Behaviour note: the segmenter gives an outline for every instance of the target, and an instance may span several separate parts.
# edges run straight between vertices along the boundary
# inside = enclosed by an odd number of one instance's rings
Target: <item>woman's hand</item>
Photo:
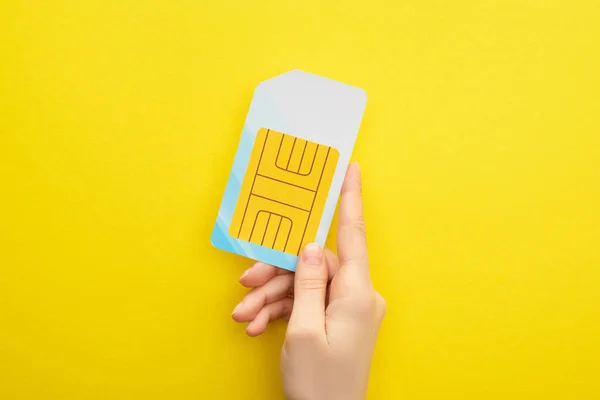
[[[385,301],[371,286],[362,204],[360,172],[357,164],[352,164],[348,170],[342,190],[337,238],[339,259],[332,253],[314,244],[307,245],[300,255],[295,276],[259,262],[245,272],[240,280],[243,285],[253,288],[234,311],[233,318],[240,322],[250,321],[247,330],[248,335],[254,336],[264,332],[269,321],[279,318],[290,319],[283,348],[281,361],[284,388],[287,398],[295,400],[305,400],[365,399],[371,361],[380,324],[385,313]]]
[[[289,321],[293,304],[294,276],[293,272],[278,268],[261,262],[257,262],[242,274],[239,282],[244,286],[252,289],[235,308],[232,315],[233,319],[238,322],[249,322],[246,331],[249,336],[257,336],[264,333],[269,322],[281,318]],[[325,255],[329,270],[330,280],[340,267],[337,256],[328,249],[324,249]]]

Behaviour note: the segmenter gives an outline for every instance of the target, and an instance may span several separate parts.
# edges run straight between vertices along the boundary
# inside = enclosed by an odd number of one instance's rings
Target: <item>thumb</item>
[[[325,303],[328,278],[328,269],[325,260],[323,249],[317,243],[310,243],[303,250],[299,258],[295,274],[294,301],[294,305],[290,320],[290,327],[305,329],[312,331],[317,331],[325,333]]]

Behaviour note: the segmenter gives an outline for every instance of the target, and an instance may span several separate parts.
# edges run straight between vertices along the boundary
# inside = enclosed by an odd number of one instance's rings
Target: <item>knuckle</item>
[[[354,222],[354,228],[361,233],[361,234],[366,235],[366,225],[364,217],[362,213],[356,217],[356,218]]]
[[[360,175],[356,175],[350,176],[347,174],[343,185],[341,189],[342,193],[355,193],[360,196],[362,192],[362,180],[360,179]]]
[[[340,222],[341,226],[348,228],[353,230],[362,236],[366,238],[366,225],[364,217],[361,213],[360,215],[351,217],[341,217]]]
[[[307,291],[321,291],[325,290],[327,285],[327,281],[316,277],[304,277],[299,279],[298,284],[300,290]]]
[[[348,260],[344,260],[340,266],[340,269],[347,269],[356,267],[360,266],[359,262],[355,259],[346,259]]]
[[[367,251],[366,249],[359,249],[355,251],[358,253],[352,258],[343,261],[340,266],[340,269],[369,269],[369,263]],[[366,291],[370,286],[370,281],[363,279],[359,275],[359,277],[353,276],[353,284],[361,288],[362,291]]]
[[[385,315],[387,311],[387,302],[383,296],[380,293],[376,292],[376,300],[379,312],[381,315],[381,317],[385,316]]]
[[[359,315],[372,315],[376,308],[376,299],[372,291],[366,291],[361,293],[356,293],[352,300],[352,306],[355,312]]]

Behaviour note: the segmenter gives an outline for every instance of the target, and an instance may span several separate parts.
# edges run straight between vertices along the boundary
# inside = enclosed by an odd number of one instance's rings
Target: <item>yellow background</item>
[[[285,324],[278,324],[261,338],[249,340],[229,316],[244,291],[236,280],[251,261],[212,249],[209,238],[254,87],[258,82],[295,67],[363,87],[370,100],[353,158],[362,164],[373,281],[390,303],[374,360],[370,399],[545,399],[590,400],[599,398],[600,320],[600,6],[596,0],[418,1],[123,1],[2,1],[0,11],[0,399],[281,399],[278,359]]]

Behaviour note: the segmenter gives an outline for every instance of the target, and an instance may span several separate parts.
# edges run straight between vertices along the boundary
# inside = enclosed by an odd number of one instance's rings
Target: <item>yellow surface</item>
[[[209,238],[254,88],[259,81],[297,67],[365,88],[370,98],[353,158],[362,163],[366,212],[374,283],[390,302],[374,360],[370,399],[435,399],[590,400],[600,398],[600,54],[600,3],[594,0],[418,1],[80,1],[4,1],[0,6],[0,399],[280,399],[278,359],[284,323],[257,340],[244,337],[244,327],[231,322],[230,312],[245,291],[235,281],[250,261],[211,248]]]
[[[258,131],[229,228],[229,234],[237,238],[294,255],[298,255],[303,245],[314,242],[339,156],[337,149],[301,139],[269,129],[263,128]]]

